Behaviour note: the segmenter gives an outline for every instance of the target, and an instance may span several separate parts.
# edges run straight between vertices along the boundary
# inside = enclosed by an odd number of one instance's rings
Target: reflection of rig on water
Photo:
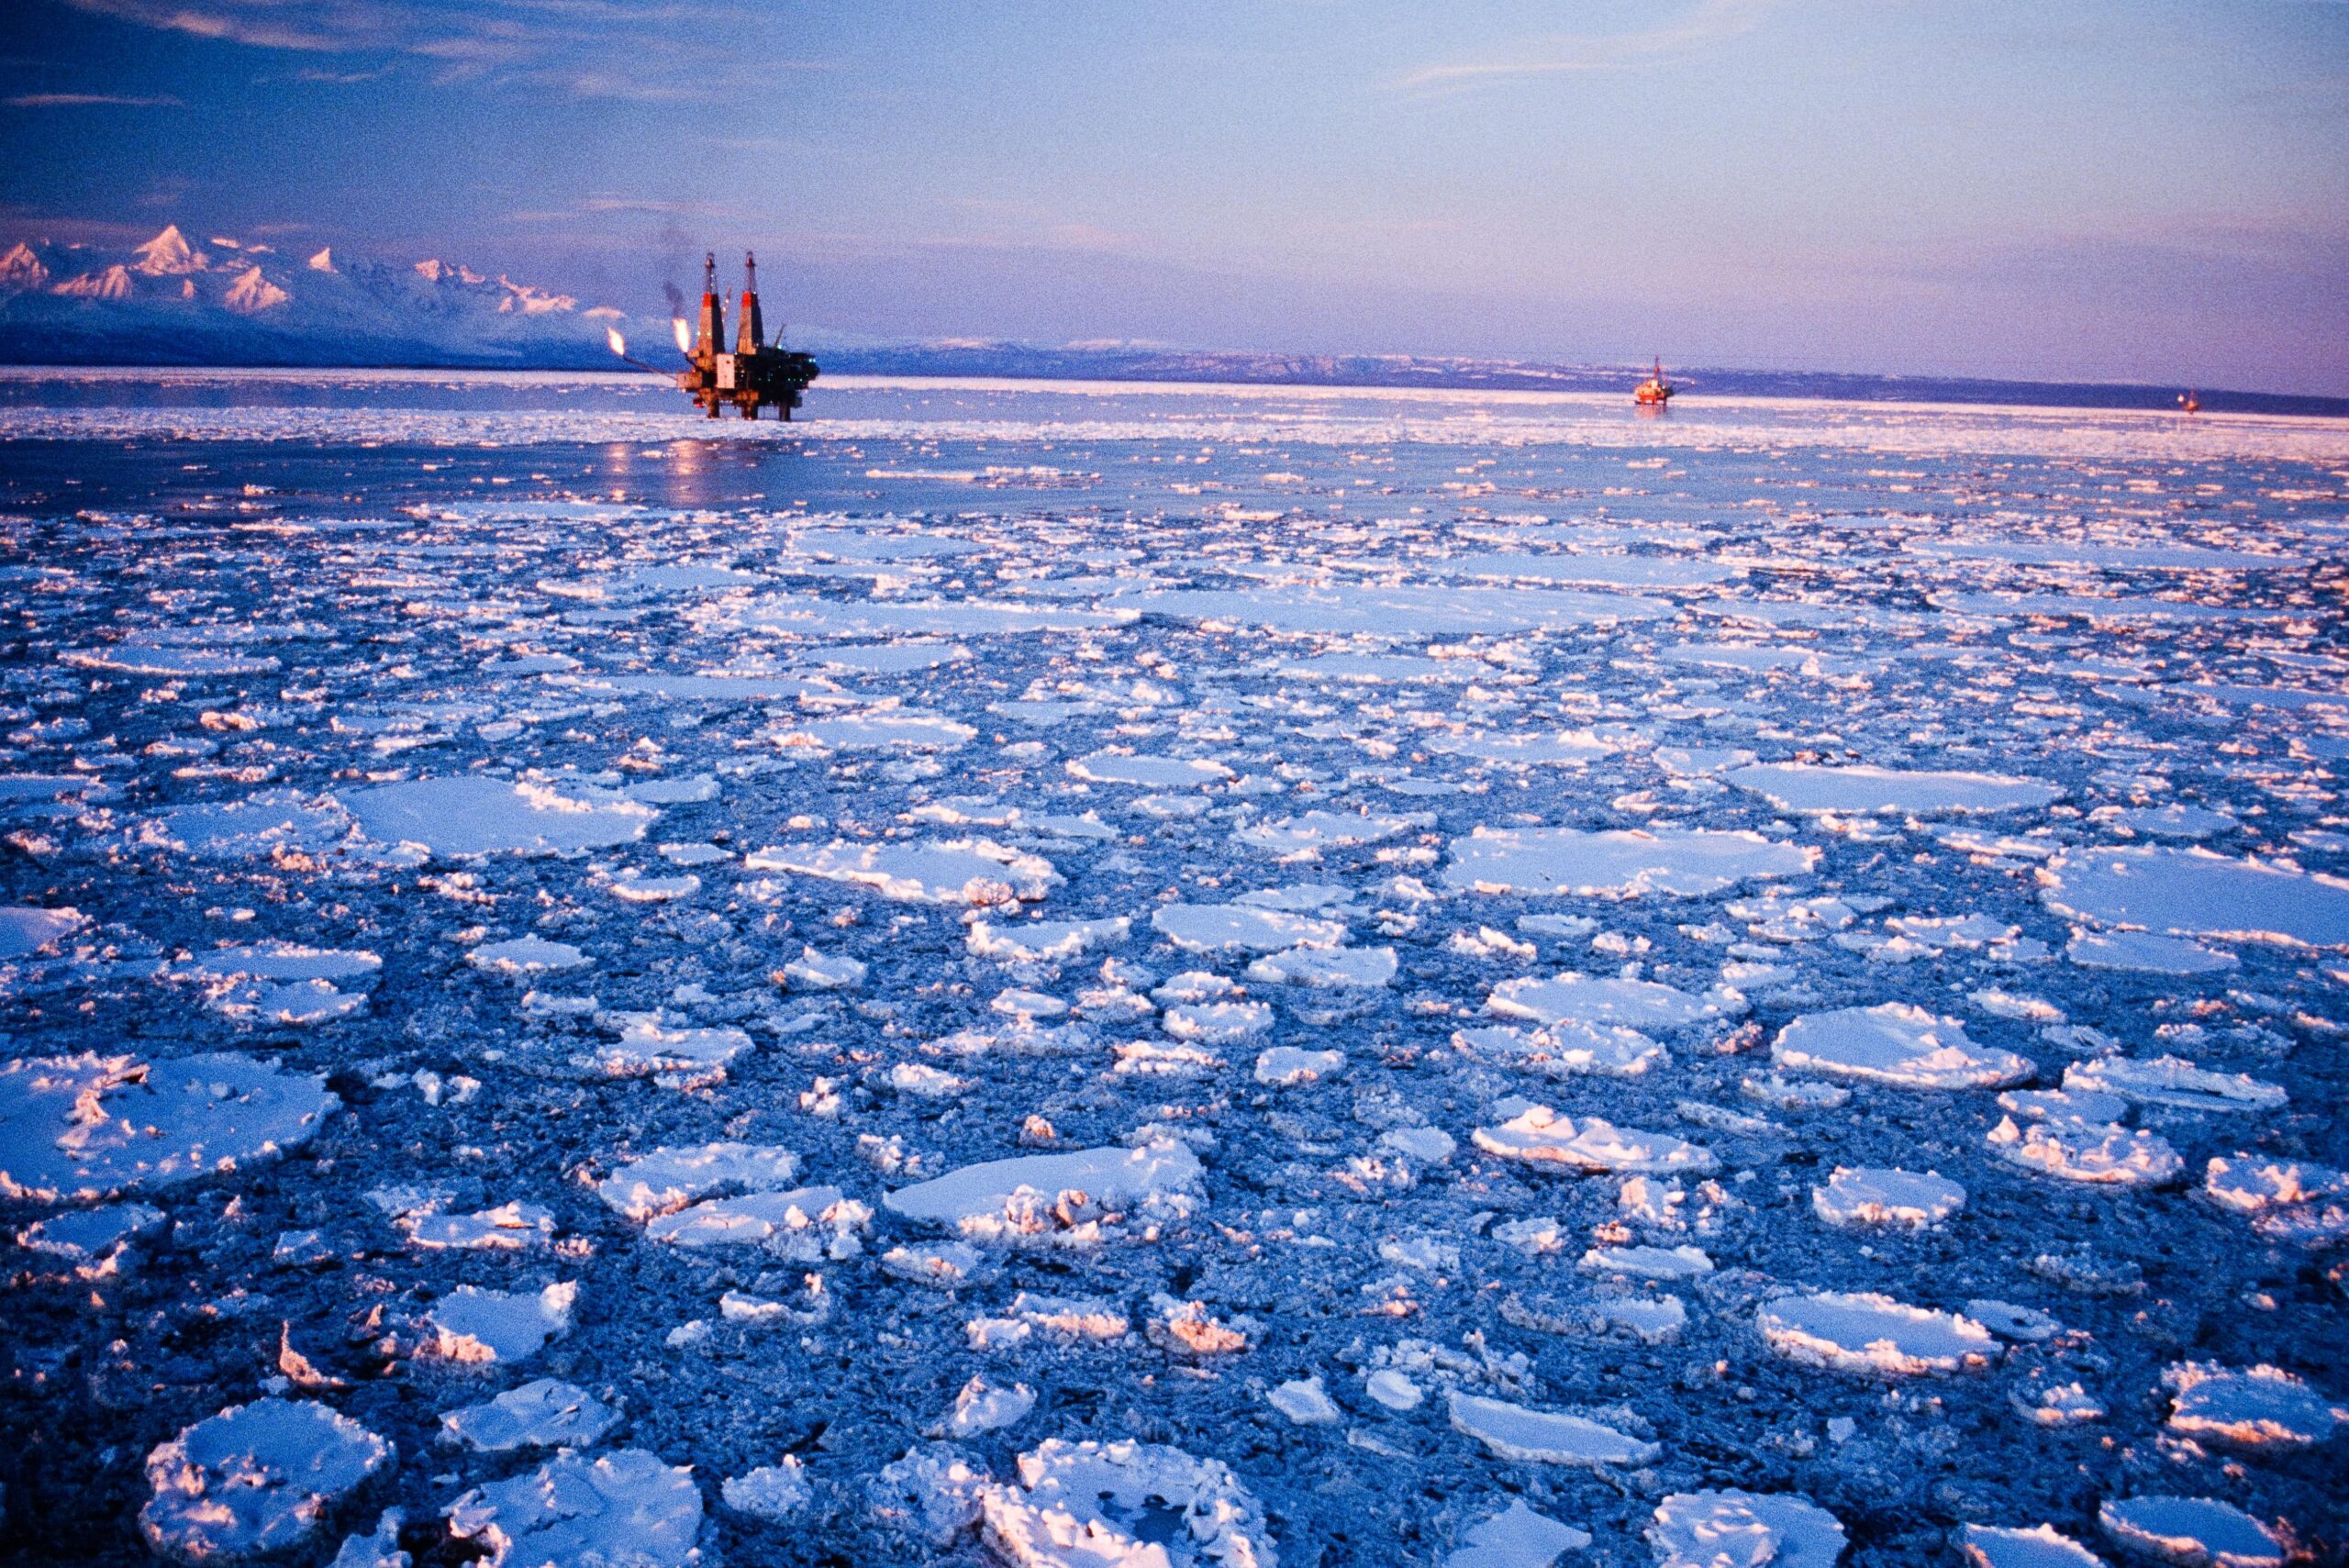
[[[746,272],[735,351],[720,352],[723,338],[722,308],[716,284],[714,254],[707,256],[697,339],[686,351],[690,367],[676,373],[677,383],[713,420],[720,417],[722,406],[732,405],[746,418],[756,419],[761,406],[773,406],[786,421],[820,371],[809,355],[783,349],[780,343],[764,344],[763,321],[756,290],[754,256],[746,253]]]

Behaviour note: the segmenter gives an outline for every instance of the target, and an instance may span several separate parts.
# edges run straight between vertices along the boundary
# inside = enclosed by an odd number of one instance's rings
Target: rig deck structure
[[[811,356],[766,342],[756,287],[755,255],[745,253],[745,285],[740,296],[738,337],[732,352],[724,351],[722,306],[716,284],[713,252],[707,257],[698,333],[687,355],[689,365],[676,374],[677,384],[714,420],[729,404],[746,418],[756,419],[762,407],[774,406],[781,419],[790,419],[806,389],[820,373]]]

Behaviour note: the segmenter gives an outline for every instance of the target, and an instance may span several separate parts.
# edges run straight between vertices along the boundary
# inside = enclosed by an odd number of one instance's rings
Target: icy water
[[[2349,1141],[2337,1117],[2349,1007],[2348,426],[2322,421],[1727,401],[1644,419],[1611,398],[1223,389],[822,383],[801,426],[707,426],[620,377],[0,376],[0,1224],[7,1231],[0,1543],[20,1562],[562,1562],[1264,1567],[2337,1561],[2349,1523]]]

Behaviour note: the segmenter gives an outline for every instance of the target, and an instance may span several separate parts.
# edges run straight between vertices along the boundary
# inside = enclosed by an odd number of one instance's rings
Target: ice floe
[[[315,1402],[269,1398],[230,1408],[189,1427],[148,1454],[145,1472],[152,1495],[138,1515],[141,1532],[153,1551],[184,1562],[234,1562],[270,1557],[297,1550],[319,1536],[333,1509],[373,1478],[393,1469],[397,1460],[392,1445],[359,1423]]]
[[[997,906],[1041,899],[1063,880],[1044,857],[1008,848],[982,838],[921,843],[855,844],[839,840],[821,846],[768,848],[745,857],[751,870],[785,872],[868,887],[886,898],[915,903],[956,906]]]
[[[2066,853],[2049,862],[2043,878],[2043,901],[2055,912],[2109,926],[2139,928],[2176,936],[2204,936],[2321,948],[2349,947],[2349,879],[2223,856],[2205,850],[2150,847],[2090,850]]]
[[[1939,1174],[1883,1168],[1838,1167],[1833,1171],[1826,1185],[1812,1188],[1812,1207],[1820,1218],[1838,1227],[1877,1227],[1919,1229],[1935,1227],[1963,1208],[1967,1198],[1964,1186]]]
[[[1131,1150],[1111,1147],[1022,1156],[964,1167],[937,1179],[891,1192],[884,1207],[908,1218],[947,1226],[970,1240],[1013,1245],[1086,1246],[1130,1233],[1148,1237],[1163,1223],[1188,1218],[1203,1199],[1200,1162],[1186,1144],[1162,1140]]]
[[[2063,796],[2060,788],[2036,780],[1991,773],[1897,769],[1858,764],[1833,766],[1806,763],[1761,763],[1731,770],[1722,775],[1729,783],[1764,796],[1779,809],[1801,814],[1897,812],[1920,816],[2007,812],[2046,806]]]
[[[1646,1536],[1662,1568],[1833,1568],[1844,1551],[1846,1533],[1833,1515],[1801,1497],[1785,1494],[1762,1495],[1726,1489],[1669,1495],[1657,1507]]]
[[[1595,1116],[1576,1120],[1543,1106],[1532,1105],[1494,1127],[1475,1127],[1471,1135],[1475,1147],[1497,1157],[1536,1166],[1575,1172],[1673,1173],[1708,1173],[1717,1166],[1710,1150],[1662,1133],[1619,1127]]]
[[[1015,1482],[979,1487],[980,1530],[987,1545],[1018,1568],[1277,1568],[1278,1556],[1263,1508],[1227,1466],[1167,1445],[1133,1441],[1067,1441],[1055,1438],[1018,1457]]]
[[[623,800],[596,804],[537,784],[472,776],[452,776],[379,784],[340,792],[338,799],[367,838],[384,845],[418,845],[435,856],[462,859],[499,853],[559,854],[636,842],[658,814],[652,807]]]
[[[1496,828],[1479,827],[1467,840],[1456,840],[1442,878],[1453,888],[1483,893],[1633,896],[1653,894],[1694,897],[1723,891],[1751,880],[1800,874],[1815,865],[1820,851],[1749,832],[1671,828],[1589,831],[1567,828]]]
[[[435,1302],[423,1317],[421,1347],[426,1353],[442,1360],[481,1366],[516,1362],[531,1357],[551,1340],[570,1332],[578,1292],[575,1283],[552,1284],[539,1291],[507,1292],[461,1284]]]
[[[1643,1466],[1662,1456],[1662,1446],[1588,1418],[1535,1409],[1497,1399],[1453,1391],[1448,1396],[1448,1418],[1454,1430],[1476,1439],[1496,1457],[1513,1462],[1589,1467],[1607,1465]]]
[[[545,1564],[627,1564],[629,1568],[691,1568],[702,1559],[696,1544],[703,1524],[704,1501],[687,1466],[671,1466],[651,1452],[632,1449],[591,1455],[564,1451],[533,1471],[474,1487],[448,1506],[447,1516],[451,1536],[479,1550],[486,1568],[539,1568]]]
[[[575,1385],[543,1377],[523,1385],[481,1404],[444,1412],[440,1418],[447,1440],[476,1451],[505,1452],[526,1448],[586,1448],[601,1440],[620,1419],[619,1412]]]
[[[152,1061],[90,1053],[72,1057],[25,1058],[0,1063],[0,1196],[46,1201],[102,1199],[139,1187],[165,1186],[248,1167],[308,1143],[340,1103],[318,1077],[284,1072],[266,1062],[220,1054]]]
[[[1998,1355],[1998,1343],[1986,1327],[1961,1315],[1912,1306],[1878,1293],[1822,1292],[1782,1298],[1760,1308],[1755,1324],[1765,1344],[1790,1360],[1831,1370],[1889,1376],[1945,1373],[1986,1365]]]
[[[2037,1072],[2034,1062],[2012,1051],[1972,1042],[1960,1020],[1938,1017],[1912,1005],[1896,1002],[1800,1016],[1783,1028],[1771,1044],[1771,1058],[1779,1067],[1916,1089],[1944,1090],[1998,1087],[2028,1081]]]
[[[2126,1498],[2108,1498],[2099,1505],[2098,1518],[2100,1529],[2114,1543],[2138,1555],[2186,1568],[2283,1568],[2290,1554],[2285,1540],[2273,1529],[2231,1505],[2216,1499],[2172,1495],[2146,1494]]]

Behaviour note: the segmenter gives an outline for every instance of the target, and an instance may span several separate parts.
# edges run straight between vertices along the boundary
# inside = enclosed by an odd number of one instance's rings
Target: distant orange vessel
[[[2178,397],[2176,401],[2186,414],[2192,415],[2198,413],[2200,407],[2200,403],[2198,392],[2190,387],[2185,394]]]
[[[1664,406],[1676,391],[1673,384],[1664,379],[1659,357],[1650,379],[1641,384],[1634,392],[1635,404],[1649,406]]]

